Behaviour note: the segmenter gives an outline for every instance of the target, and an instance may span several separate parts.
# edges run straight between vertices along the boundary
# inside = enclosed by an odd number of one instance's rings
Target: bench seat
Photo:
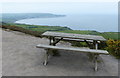
[[[89,53],[102,54],[108,54],[108,51],[104,50],[98,50],[94,49],[84,48],[72,47],[68,47],[56,46],[48,45],[40,44],[35,47],[39,48],[52,49],[60,50],[64,50],[73,51],[80,52]]]
[[[85,48],[71,47],[55,46],[49,45],[40,44],[35,47],[40,48],[48,49],[59,50],[64,50],[73,51],[86,53],[90,53],[95,54],[94,57],[94,62],[95,68],[94,68],[96,72],[97,70],[97,58],[99,54],[107,54],[109,53],[105,50],[101,50],[93,49]],[[49,55],[47,51],[46,52],[45,57],[45,61],[42,63],[45,65],[47,65],[48,61],[48,57]]]

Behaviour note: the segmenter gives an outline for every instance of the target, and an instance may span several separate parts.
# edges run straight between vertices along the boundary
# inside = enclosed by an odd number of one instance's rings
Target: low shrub
[[[108,50],[111,55],[115,56],[115,57],[120,59],[120,40],[116,40],[110,39],[107,41],[107,46],[109,47],[105,48]]]

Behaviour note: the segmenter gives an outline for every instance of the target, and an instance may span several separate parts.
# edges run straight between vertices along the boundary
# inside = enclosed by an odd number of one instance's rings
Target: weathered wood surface
[[[68,33],[54,32],[46,31],[48,32],[46,32],[41,35],[46,36],[51,37],[49,36],[54,37],[60,37],[67,38],[78,39],[91,40],[102,41],[106,41],[106,39],[101,36],[92,35],[88,35],[76,34]]]
[[[40,48],[51,49],[62,50],[75,51],[87,53],[91,53],[102,54],[107,54],[109,53],[105,50],[101,50],[91,49],[84,48],[86,49],[83,48],[73,47],[63,47],[59,46],[60,47],[56,46],[49,45],[40,44],[35,47]]]

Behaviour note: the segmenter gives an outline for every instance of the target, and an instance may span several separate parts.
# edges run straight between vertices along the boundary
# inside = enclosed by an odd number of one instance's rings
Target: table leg
[[[98,48],[98,43],[96,42],[95,47],[96,51]]]
[[[52,41],[52,37],[49,37],[49,45],[51,45]]]
[[[94,70],[97,71],[98,70],[98,66],[97,61],[98,57],[97,56],[99,55],[95,55],[94,58],[94,66],[95,66]]]
[[[98,69],[98,65],[97,60],[98,62],[98,54],[94,54],[94,66],[95,66],[94,70],[97,71]],[[97,41],[94,41],[96,51],[98,49],[98,45]]]
[[[46,51],[45,55],[44,59],[45,57],[44,63],[43,61],[43,65],[47,65],[48,61],[48,55],[49,57],[48,51]]]

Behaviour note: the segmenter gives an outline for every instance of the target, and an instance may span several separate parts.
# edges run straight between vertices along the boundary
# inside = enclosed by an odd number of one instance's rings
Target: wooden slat
[[[85,48],[87,49],[82,48],[72,47],[63,47],[59,46],[61,47],[48,45],[40,44],[35,47],[40,48],[51,49],[64,50],[75,51],[87,53],[92,53],[103,54],[107,54],[109,53],[105,50],[101,50],[89,49]]]
[[[68,38],[79,39],[92,40],[96,40],[99,41],[97,40],[102,41],[106,41],[106,39],[101,36],[92,35],[88,35],[78,34],[66,33],[56,32],[52,32],[48,31],[44,33],[41,35],[46,36],[59,37]]]

